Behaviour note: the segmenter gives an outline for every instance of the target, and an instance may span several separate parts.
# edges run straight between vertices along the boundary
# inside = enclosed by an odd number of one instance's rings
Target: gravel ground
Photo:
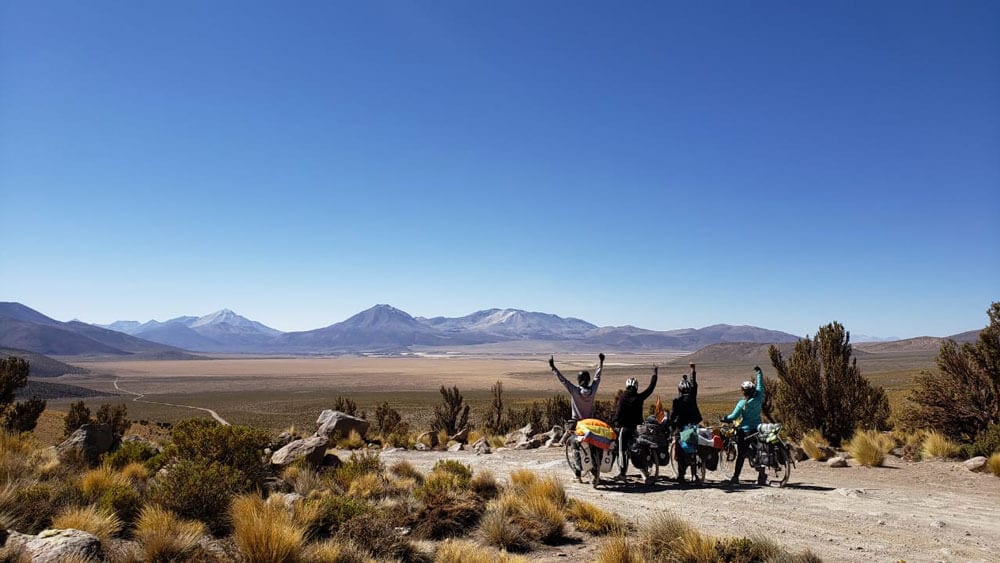
[[[426,472],[439,458],[457,459],[477,469],[486,468],[503,480],[510,471],[522,468],[561,476],[570,497],[585,499],[635,522],[656,511],[674,512],[703,533],[716,536],[765,536],[796,552],[807,548],[826,561],[1000,561],[1000,478],[966,470],[960,462],[934,461],[911,463],[890,456],[882,468],[849,467],[836,469],[814,461],[799,462],[785,488],[759,487],[746,481],[738,488],[724,487],[721,475],[709,471],[706,485],[682,487],[663,477],[650,486],[642,483],[637,472],[630,470],[628,482],[608,481],[595,491],[589,482],[578,483],[568,468],[561,448],[522,451],[502,450],[484,456],[469,452],[386,452],[382,456],[387,465],[404,458]],[[602,540],[574,533],[566,544],[531,553],[532,558],[555,561],[588,560]],[[743,477],[750,478],[754,471],[746,467]]]

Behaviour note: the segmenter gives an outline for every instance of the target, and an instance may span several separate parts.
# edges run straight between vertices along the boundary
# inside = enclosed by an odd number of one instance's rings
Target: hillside
[[[90,373],[86,369],[61,362],[41,354],[25,350],[6,348],[0,348],[0,356],[14,356],[28,360],[30,369],[29,377],[38,378],[56,377],[67,374],[81,374]]]

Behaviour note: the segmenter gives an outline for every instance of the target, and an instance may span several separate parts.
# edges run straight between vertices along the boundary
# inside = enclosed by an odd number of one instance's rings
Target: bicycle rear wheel
[[[725,443],[723,449],[720,453],[717,471],[726,481],[732,477],[735,470],[735,462],[738,455],[738,446],[734,439]]]
[[[768,483],[770,486],[783,487],[789,480],[791,468],[791,462],[789,452],[785,447],[779,446],[773,447],[774,462],[772,466],[768,468]]]
[[[578,481],[582,481],[582,463],[579,456],[579,446],[572,436],[565,444],[565,451],[567,462],[571,469],[574,473]]]

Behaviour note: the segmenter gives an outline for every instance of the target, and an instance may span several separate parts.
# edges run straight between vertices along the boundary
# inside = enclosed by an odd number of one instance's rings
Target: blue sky
[[[56,318],[102,322],[202,314],[226,307],[282,330],[306,330],[331,324],[376,303],[390,303],[417,316],[460,315],[488,307],[513,307],[578,317],[602,325],[630,324],[655,329],[746,323],[804,335],[835,319],[856,334],[887,336],[945,335],[985,326],[989,302],[1000,299],[1000,4],[993,2],[641,2],[625,5],[584,2],[6,2],[0,12],[0,299],[21,302]]]

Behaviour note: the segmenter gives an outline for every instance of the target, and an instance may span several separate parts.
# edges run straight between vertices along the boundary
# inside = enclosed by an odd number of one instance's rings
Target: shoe
[[[767,477],[762,475],[763,476],[758,476],[757,481],[757,485],[767,485]]]
[[[738,476],[734,476],[729,479],[728,483],[731,485],[739,485],[740,483]]]

